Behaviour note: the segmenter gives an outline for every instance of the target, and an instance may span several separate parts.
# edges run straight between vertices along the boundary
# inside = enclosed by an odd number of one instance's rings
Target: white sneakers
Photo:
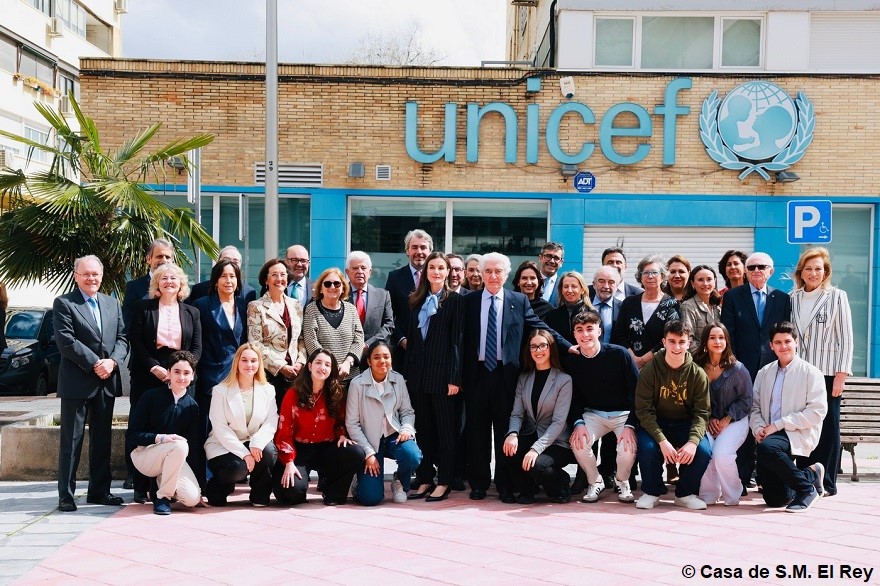
[[[614,477],[613,481],[618,494],[618,501],[626,503],[630,503],[634,501],[634,497],[628,480],[621,481]]]
[[[407,502],[407,493],[403,489],[401,481],[398,478],[396,472],[393,476],[391,483],[391,489],[393,496],[393,502],[398,503],[403,503]]]
[[[582,499],[582,502],[589,503],[597,502],[600,494],[605,488],[604,481],[600,474],[598,479],[595,483],[589,484],[586,493]]]
[[[693,494],[683,497],[675,497],[674,504],[691,510],[703,510],[707,508],[707,504],[697,496]]]
[[[647,494],[642,494],[642,496],[637,500],[635,504],[636,508],[641,509],[651,509],[660,501],[659,497]]]

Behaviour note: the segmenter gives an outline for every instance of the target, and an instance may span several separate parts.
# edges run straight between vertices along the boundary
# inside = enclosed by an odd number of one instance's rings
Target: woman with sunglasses
[[[320,348],[327,350],[334,356],[339,366],[339,377],[346,389],[350,380],[359,374],[359,362],[364,346],[364,332],[355,306],[343,300],[350,296],[350,287],[340,268],[332,267],[323,271],[315,282],[312,302],[307,305],[304,314],[303,337],[306,350],[309,354]]]

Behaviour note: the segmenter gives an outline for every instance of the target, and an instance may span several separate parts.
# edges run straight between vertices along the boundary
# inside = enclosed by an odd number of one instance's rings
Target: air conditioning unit
[[[63,35],[63,23],[61,17],[52,17],[48,25],[48,33],[50,37],[57,37]]]
[[[114,8],[116,13],[127,13],[127,0],[114,0]]]
[[[0,168],[12,168],[15,163],[15,159],[14,155],[10,150],[0,149]]]
[[[70,114],[72,111],[69,96],[62,96],[59,100],[59,111],[63,114]]]

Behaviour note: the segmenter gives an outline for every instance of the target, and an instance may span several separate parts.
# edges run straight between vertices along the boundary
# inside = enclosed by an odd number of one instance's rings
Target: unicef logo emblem
[[[769,172],[783,171],[801,159],[806,149],[812,141],[815,119],[812,102],[800,91],[795,102],[777,85],[762,81],[752,81],[741,85],[730,92],[723,100],[719,99],[717,89],[703,103],[700,119],[700,135],[710,157],[726,169],[743,170],[739,177],[742,181],[754,171],[766,180],[770,179]]]

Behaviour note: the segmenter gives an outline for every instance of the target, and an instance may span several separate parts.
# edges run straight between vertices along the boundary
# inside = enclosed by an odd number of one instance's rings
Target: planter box
[[[17,480],[40,481],[57,480],[60,437],[59,416],[43,415],[26,421],[4,426],[0,430],[0,480]],[[112,431],[111,472],[114,479],[124,479],[127,475],[125,459],[125,425],[118,426],[114,425]],[[86,426],[80,462],[76,475],[78,480],[88,479],[89,445],[89,430]]]

